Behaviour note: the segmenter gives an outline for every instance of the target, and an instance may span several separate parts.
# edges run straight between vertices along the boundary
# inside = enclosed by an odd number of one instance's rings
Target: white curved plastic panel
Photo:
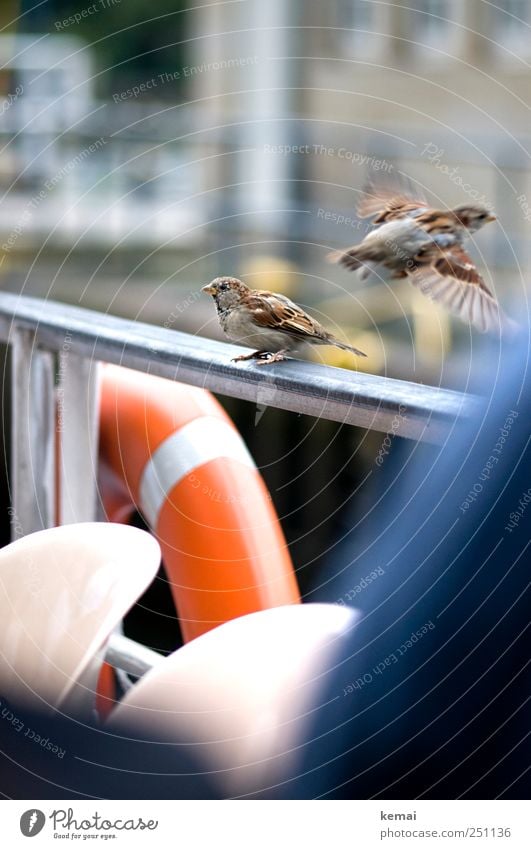
[[[250,793],[275,783],[297,758],[296,746],[310,718],[309,713],[318,701],[319,685],[337,653],[340,641],[356,622],[359,614],[354,610],[330,604],[309,604],[279,607],[245,616],[224,624],[183,646],[141,679],[113,712],[108,727],[118,732],[123,722],[149,739],[197,742],[196,754],[229,796]]]
[[[94,660],[100,662],[100,653],[109,635],[127,611],[153,580],[160,562],[160,549],[157,541],[146,532],[131,527],[108,523],[82,523],[48,529],[23,537],[0,551],[0,694],[12,701],[31,701],[36,708],[60,708],[68,700],[92,702],[94,694],[83,686]]]

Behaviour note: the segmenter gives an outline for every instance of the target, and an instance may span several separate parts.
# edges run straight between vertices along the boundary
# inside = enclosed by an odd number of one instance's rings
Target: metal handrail
[[[458,418],[471,416],[478,410],[479,398],[444,389],[302,361],[290,361],[262,368],[253,363],[233,364],[230,359],[242,350],[233,345],[52,301],[4,293],[0,297],[0,339],[8,344],[16,328],[34,332],[37,346],[51,352],[60,352],[67,338],[69,352],[86,359],[113,363],[205,388],[217,393],[294,412],[433,443],[439,443],[444,440]]]
[[[444,440],[459,416],[474,414],[480,399],[447,390],[295,360],[261,368],[254,363],[234,364],[230,360],[240,349],[235,346],[68,305],[25,296],[4,293],[0,295],[0,339],[12,346],[12,466],[11,487],[14,536],[24,535],[60,522],[93,521],[96,517],[98,438],[98,362],[109,362],[205,388],[226,395],[300,413],[431,442]],[[140,676],[161,661],[158,655],[117,633],[111,635],[105,650],[106,660],[118,669]]]

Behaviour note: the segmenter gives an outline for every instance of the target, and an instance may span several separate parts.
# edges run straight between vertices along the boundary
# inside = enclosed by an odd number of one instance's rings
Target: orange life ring
[[[102,370],[100,433],[100,456],[108,473],[103,486],[103,501],[109,520],[124,520],[133,504],[139,508],[160,544],[164,563],[180,620],[184,640],[190,640],[228,620],[271,607],[301,602],[299,591],[287,545],[267,489],[237,430],[213,396],[206,390],[108,364]],[[115,483],[107,476],[111,469]]]

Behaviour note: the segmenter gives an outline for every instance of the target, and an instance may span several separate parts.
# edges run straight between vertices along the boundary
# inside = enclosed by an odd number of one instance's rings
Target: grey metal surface
[[[118,633],[113,633],[109,638],[105,652],[105,660],[111,665],[132,675],[140,677],[149,671],[164,660],[164,656]]]
[[[113,363],[209,389],[214,392],[295,412],[385,432],[393,430],[395,435],[436,443],[444,440],[458,417],[474,415],[481,403],[479,399],[447,390],[295,360],[265,367],[250,363],[233,364],[230,358],[243,350],[236,346],[55,302],[0,293],[0,338],[10,343],[14,326],[35,330],[38,341],[45,348],[59,351],[68,337],[71,352],[90,359]]]
[[[58,384],[56,391],[58,414],[57,422],[60,471],[59,502],[60,524],[95,521],[97,516],[97,484],[99,413],[99,386],[98,373],[100,364],[75,354],[64,346],[59,355]]]
[[[12,405],[12,451],[11,494],[13,539],[53,526],[55,522],[55,409],[54,386],[54,354],[37,347],[35,333],[30,329],[20,328],[11,333],[13,398]]]

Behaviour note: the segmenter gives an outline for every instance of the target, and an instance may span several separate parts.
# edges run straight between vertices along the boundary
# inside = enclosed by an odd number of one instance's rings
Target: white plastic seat
[[[10,701],[31,703],[36,709],[91,708],[94,701],[94,688],[108,637],[127,611],[153,580],[160,562],[160,549],[157,541],[146,532],[130,527],[108,523],[82,523],[62,526],[30,534],[0,550],[0,693]]]
[[[318,695],[320,681],[336,655],[338,642],[355,623],[359,614],[354,610],[330,604],[310,604],[279,607],[241,617],[220,626],[180,648],[144,676],[128,693],[111,715],[108,727],[118,734],[123,727],[155,741],[197,742],[195,752],[218,783],[223,794],[232,796],[253,793],[272,785],[296,763],[296,748]]]

